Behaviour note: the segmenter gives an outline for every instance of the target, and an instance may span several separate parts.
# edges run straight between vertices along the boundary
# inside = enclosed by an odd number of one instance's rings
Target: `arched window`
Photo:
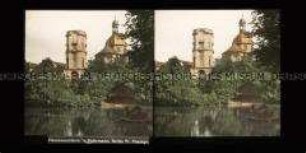
[[[71,78],[74,79],[78,79],[79,77],[78,72],[74,71],[72,71],[71,74]]]
[[[199,79],[205,79],[206,75],[205,77],[205,71],[204,70],[200,70],[199,69],[198,74]]]

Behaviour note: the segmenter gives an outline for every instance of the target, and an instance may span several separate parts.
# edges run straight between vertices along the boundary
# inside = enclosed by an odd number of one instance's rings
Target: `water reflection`
[[[235,109],[223,108],[183,108],[159,107],[154,109],[154,130],[156,136],[198,136],[202,137],[219,136],[276,136],[280,134],[280,116],[279,107],[270,107],[264,111],[260,110],[236,108]]]
[[[113,109],[99,109],[85,110],[71,109],[67,110],[61,109],[53,109],[31,108],[25,108],[25,135],[47,135],[50,137],[71,137],[90,136],[118,138],[136,138],[144,140],[148,140],[152,132],[152,122],[141,122],[125,121],[121,118],[125,116],[123,110]],[[148,113],[152,112],[152,110],[148,109]]]

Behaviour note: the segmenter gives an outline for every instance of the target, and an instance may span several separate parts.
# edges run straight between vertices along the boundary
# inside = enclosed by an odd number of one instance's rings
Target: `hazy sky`
[[[238,23],[240,19],[243,15],[247,23],[251,21],[252,18],[251,15],[252,10],[186,10],[159,10],[155,12],[155,60],[165,62],[169,57],[176,56],[181,60],[192,61],[192,35],[193,29],[198,28],[209,28],[213,30],[214,34],[214,50],[215,52],[214,57],[220,58],[222,53],[229,48],[231,44],[233,39],[239,32]],[[250,30],[251,26],[247,25],[247,30]]]
[[[100,51],[104,46],[106,41],[110,36],[112,31],[111,24],[115,17],[115,15],[120,24],[125,23],[125,15],[126,11],[53,11],[46,11],[28,10],[26,13],[26,49],[25,56],[27,61],[38,63],[44,58],[49,57],[55,61],[61,62],[65,63],[65,35],[68,30],[80,29],[86,31],[88,38],[88,59],[92,59],[96,53]],[[155,59],[159,61],[166,61],[169,57],[176,56],[182,60],[191,61],[192,57],[192,33],[193,29],[201,27],[204,28],[211,28],[214,33],[214,43],[215,57],[220,57],[221,53],[227,49],[231,44],[234,37],[238,32],[238,21],[243,15],[247,22],[251,22],[251,10],[228,10],[224,11],[220,10],[191,10],[193,11],[179,10],[159,10],[155,12]],[[125,29],[121,26],[121,32]]]
[[[73,30],[77,29],[84,30],[87,34],[88,40],[87,38],[88,46],[87,48],[88,52],[88,59],[92,59],[96,53],[100,51],[104,46],[106,41],[110,36],[112,32],[111,24],[115,17],[115,15],[120,24],[125,24],[125,15],[126,11],[47,11],[27,10],[26,13],[26,49],[25,53],[26,61],[37,63],[41,62],[41,60],[47,57],[51,57],[52,60],[65,63],[65,39],[65,35],[68,30]],[[121,27],[121,32],[125,29]]]

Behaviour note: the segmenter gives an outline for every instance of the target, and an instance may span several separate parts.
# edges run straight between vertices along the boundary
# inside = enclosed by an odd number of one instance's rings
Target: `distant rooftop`
[[[213,30],[208,28],[198,28],[193,30],[193,34],[200,32],[208,33],[209,34],[213,34]]]
[[[81,35],[86,37],[87,35],[85,31],[83,30],[71,30],[67,31],[66,37],[67,36],[73,34]]]

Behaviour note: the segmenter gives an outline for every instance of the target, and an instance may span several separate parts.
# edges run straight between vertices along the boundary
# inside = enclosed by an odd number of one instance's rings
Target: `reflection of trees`
[[[64,115],[56,116],[57,111],[53,110],[43,109],[29,109],[31,110],[26,110],[26,119],[25,117],[26,122],[26,126],[25,128],[26,134],[33,135],[39,135],[58,136],[64,136],[65,134],[65,130],[64,130],[66,126],[69,121],[69,118],[63,116],[66,116]]]
[[[229,110],[224,110],[220,111],[221,110],[217,111],[217,116],[213,121],[210,128],[213,134],[214,133],[216,135],[243,135],[243,131],[242,128],[243,128],[239,120],[233,111]]]
[[[184,136],[189,135],[190,131],[189,130],[190,125],[193,123],[190,115],[187,114],[191,114],[191,109],[186,109],[178,107],[176,108],[164,107],[166,108],[158,107],[160,108],[155,108],[154,117],[154,130],[156,135],[165,136]]]
[[[169,136],[191,136],[189,135],[198,136],[202,136],[207,135],[207,132],[209,132],[213,135],[218,136],[246,135],[270,135],[277,134],[278,129],[277,129],[279,122],[267,123],[269,122],[257,122],[252,120],[248,120],[246,117],[248,114],[241,110],[235,110],[223,108],[215,109],[217,108],[204,108],[188,109],[188,111],[182,111],[180,110],[176,111],[172,109],[162,108],[156,108],[155,115],[154,123],[155,131],[156,135]]]
[[[47,118],[44,116],[36,117],[38,116],[34,113],[30,113],[32,112],[26,110],[25,121],[25,134],[28,135],[43,135],[47,134],[47,131],[48,125],[44,124],[45,123]]]
[[[206,129],[210,131],[214,134],[212,135],[231,133],[237,133],[233,130],[236,130],[240,128],[238,123],[235,119],[231,114],[226,114],[220,110],[212,109],[212,110],[200,108],[196,109],[193,109],[193,111],[185,112],[181,112],[175,115],[171,114],[164,113],[163,115],[159,115],[156,118],[157,123],[155,123],[155,126],[158,127],[156,133],[159,135],[172,135],[189,136],[195,129],[199,130],[200,135],[204,133]],[[163,110],[166,111],[168,110]]]
[[[151,134],[150,127],[152,124],[146,122],[142,123],[136,122],[128,122],[119,120],[123,117],[123,110],[99,110],[101,109],[93,110],[64,110],[56,109],[58,110],[46,109],[34,109],[26,111],[26,119],[25,130],[27,135],[39,135],[46,134],[51,137],[74,136],[91,136],[114,137],[123,137],[127,136],[129,137],[133,136],[140,137],[147,137]]]
[[[149,135],[148,124],[131,122],[120,121],[120,118],[123,117],[123,111],[121,110],[103,110],[101,111],[97,110],[91,114],[87,122],[86,131],[85,130],[86,135],[103,136],[108,136],[112,137],[116,136],[120,137],[125,136],[147,136]]]

